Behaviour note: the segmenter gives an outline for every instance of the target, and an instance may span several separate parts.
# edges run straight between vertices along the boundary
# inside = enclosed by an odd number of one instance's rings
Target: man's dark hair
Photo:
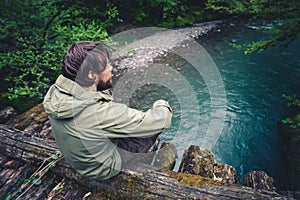
[[[91,86],[95,80],[88,77],[90,71],[96,72],[97,74],[101,74],[105,69],[108,63],[110,56],[109,50],[108,50],[107,46],[102,43],[98,42],[87,42],[82,42],[73,43],[64,56],[63,62],[62,73],[65,77],[70,79],[85,87]]]

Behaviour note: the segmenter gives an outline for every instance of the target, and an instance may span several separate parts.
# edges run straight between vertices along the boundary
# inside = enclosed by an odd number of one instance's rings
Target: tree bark
[[[64,160],[60,160],[50,172],[62,177],[72,180],[81,185],[90,189],[94,193],[93,198],[128,199],[216,199],[287,199],[275,192],[255,189],[236,185],[223,185],[208,178],[204,178],[200,176],[196,175],[177,173],[170,171],[157,171],[150,166],[139,166],[132,170],[126,170],[118,175],[108,180],[102,181],[95,181],[76,173]],[[46,138],[38,138],[33,136],[29,136],[23,131],[13,129],[1,124],[0,129],[0,153],[10,157],[36,165],[48,158],[59,151],[54,141]]]

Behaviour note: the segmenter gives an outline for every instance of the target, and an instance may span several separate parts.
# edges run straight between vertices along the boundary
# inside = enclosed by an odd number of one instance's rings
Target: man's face
[[[105,69],[100,75],[99,81],[97,85],[97,90],[100,91],[108,89],[112,87],[112,72],[111,72],[113,68],[111,68],[113,67],[109,64],[108,63]]]

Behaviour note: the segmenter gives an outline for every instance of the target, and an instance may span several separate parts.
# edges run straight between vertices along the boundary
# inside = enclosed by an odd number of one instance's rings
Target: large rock
[[[216,164],[215,165],[214,156],[210,150],[204,149],[199,148],[201,147],[191,145],[187,150],[185,150],[178,172],[199,175],[203,177],[211,178],[216,181],[226,184],[239,184],[235,168],[227,164]]]
[[[172,170],[174,168],[177,156],[177,152],[176,147],[173,143],[165,142],[163,142],[157,154],[154,162],[154,166],[160,169],[163,168],[163,169]]]
[[[235,168],[227,164],[221,164],[217,163],[219,164],[215,164],[213,168],[213,179],[216,181],[223,182],[221,183],[235,184],[239,184],[239,183]]]
[[[211,151],[206,149],[201,149],[201,148],[197,146],[192,145],[186,150],[185,151],[178,172],[199,175],[203,177],[213,178],[214,157]]]
[[[243,178],[243,185],[246,186],[251,187],[256,189],[273,190],[274,190],[273,183],[273,179],[266,174],[265,172],[261,171],[250,171],[252,172],[248,172]]]

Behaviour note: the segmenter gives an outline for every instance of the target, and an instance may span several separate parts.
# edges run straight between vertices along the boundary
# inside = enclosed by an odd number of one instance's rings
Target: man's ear
[[[98,75],[94,72],[93,71],[89,71],[88,76],[88,78],[95,80],[96,80],[97,76]]]

